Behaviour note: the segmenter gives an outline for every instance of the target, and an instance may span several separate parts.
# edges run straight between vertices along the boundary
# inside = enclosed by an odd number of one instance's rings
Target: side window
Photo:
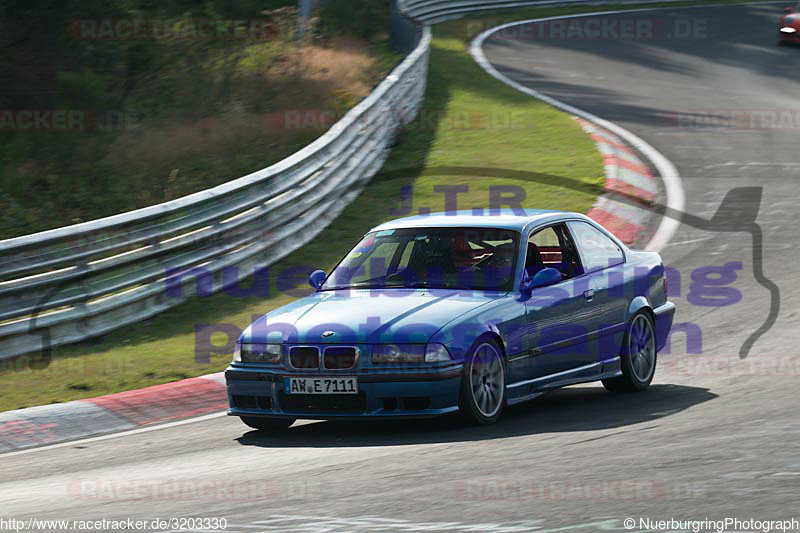
[[[561,271],[563,279],[568,279],[580,273],[579,261],[573,245],[563,224],[559,224],[541,229],[529,237],[525,267],[527,275],[532,276],[545,267],[555,268]]]
[[[568,222],[568,226],[573,235],[583,259],[585,270],[589,270],[603,268],[624,262],[624,256],[621,248],[602,232],[588,223],[576,221]]]

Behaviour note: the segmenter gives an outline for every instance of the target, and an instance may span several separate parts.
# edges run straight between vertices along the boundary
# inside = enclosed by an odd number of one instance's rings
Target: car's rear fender
[[[640,295],[633,298],[630,302],[627,309],[626,314],[626,322],[629,322],[634,315],[639,312],[643,310],[649,313],[652,319],[653,317],[653,307],[645,296]]]
[[[656,341],[656,350],[661,350],[666,343],[671,329],[676,308],[674,304],[670,302],[666,302],[659,306],[654,306],[643,296],[637,296],[629,304],[627,313],[629,322],[634,315],[639,312],[644,312],[649,315],[654,324]]]
[[[666,272],[661,258],[659,254],[654,252],[636,251],[631,251],[629,257],[629,262],[634,268],[634,275],[638,280],[633,284],[634,290],[632,297],[632,304],[641,296],[654,308],[661,306],[667,301],[666,288]]]
[[[647,281],[634,283],[635,289],[626,311],[626,324],[637,313],[643,311],[649,314],[655,326],[656,347],[659,351],[666,343],[672,324],[675,311],[675,306],[667,300],[666,272],[660,255],[654,252],[632,251],[630,257],[632,264],[641,269],[636,275],[637,279],[646,275]]]

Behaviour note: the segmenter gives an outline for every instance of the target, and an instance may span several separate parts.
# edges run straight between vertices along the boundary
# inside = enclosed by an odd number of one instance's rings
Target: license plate
[[[326,378],[298,377],[290,377],[285,379],[285,392],[288,394],[358,394],[358,383],[356,377]]]

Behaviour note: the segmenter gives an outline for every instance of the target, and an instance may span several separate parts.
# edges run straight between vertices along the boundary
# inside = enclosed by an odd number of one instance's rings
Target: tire
[[[276,431],[282,431],[288,429],[295,421],[295,419],[273,418],[261,417],[241,416],[241,421],[246,425],[257,430]]]
[[[632,392],[646,390],[650,385],[654,376],[657,363],[657,354],[655,344],[655,328],[650,314],[645,311],[638,311],[630,320],[624,336],[620,357],[622,376],[602,380],[603,385],[609,392]]]
[[[462,378],[459,406],[462,418],[470,425],[487,425],[496,422],[500,417],[506,402],[506,365],[503,353],[497,342],[489,339],[479,339],[465,360]]]

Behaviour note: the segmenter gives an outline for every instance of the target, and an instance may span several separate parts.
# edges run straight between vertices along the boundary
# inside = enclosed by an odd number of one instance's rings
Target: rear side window
[[[570,221],[568,224],[569,229],[573,236],[583,260],[585,271],[604,268],[624,262],[624,256],[620,247],[612,240],[602,232],[593,226],[587,223],[578,221]]]
[[[538,271],[546,267],[554,268],[561,271],[563,279],[571,278],[582,273],[575,247],[565,225],[561,223],[538,230],[529,238],[526,256],[526,274],[533,277]]]

